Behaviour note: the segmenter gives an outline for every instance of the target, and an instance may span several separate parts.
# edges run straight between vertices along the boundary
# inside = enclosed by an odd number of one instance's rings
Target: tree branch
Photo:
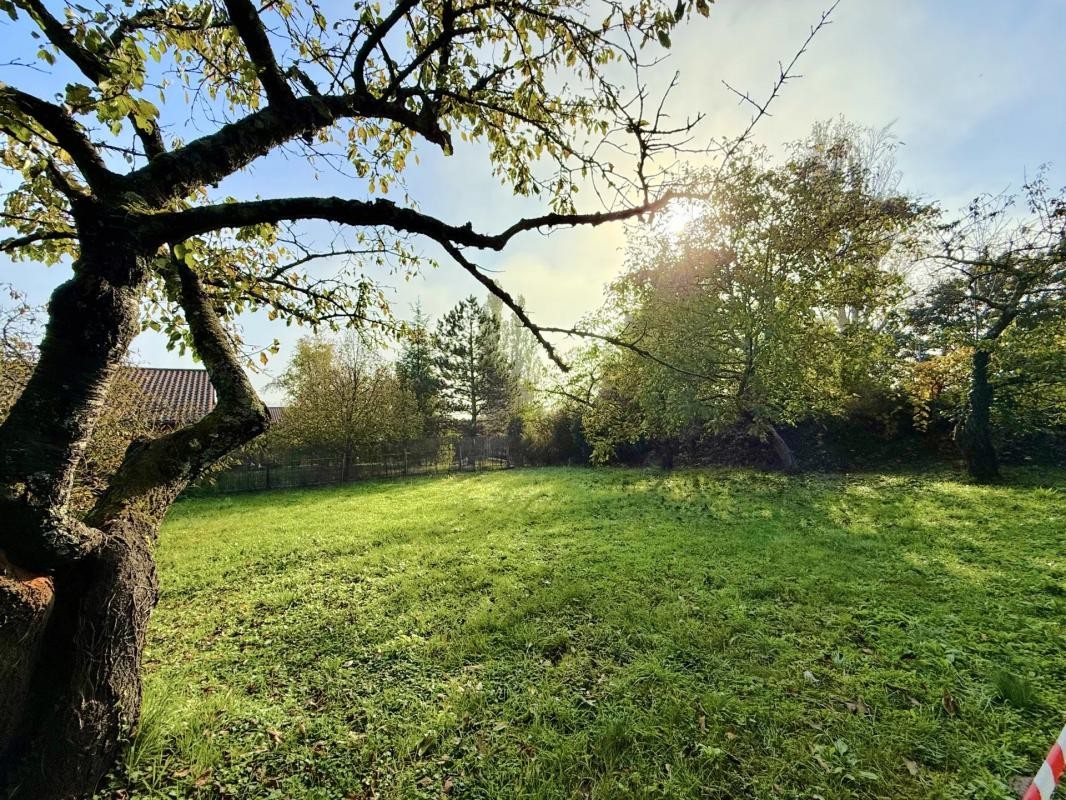
[[[50,13],[40,0],[15,0],[16,4],[25,10],[41,29],[49,41],[57,47],[87,77],[96,84],[111,74],[105,62],[96,54],[84,48],[64,25]]]
[[[147,241],[160,244],[223,229],[290,220],[319,219],[349,225],[367,227],[385,226],[397,231],[423,235],[440,243],[500,251],[519,233],[537,229],[596,225],[629,219],[661,210],[674,197],[669,192],[647,204],[609,211],[578,214],[550,213],[539,217],[523,218],[498,234],[486,234],[475,231],[471,223],[455,226],[431,216],[383,199],[365,201],[328,197],[286,198],[202,206],[181,211],[139,215],[136,219]]]
[[[418,0],[400,0],[386,18],[372,29],[364,42],[356,54],[352,74],[357,86],[365,93],[367,89],[364,71],[366,63],[371,53],[388,34],[391,29],[411,10],[418,5]]]
[[[556,333],[598,340],[631,352],[679,374],[689,377],[702,380],[717,380],[720,376],[710,375],[693,372],[668,362],[656,356],[646,349],[633,342],[628,341],[612,335],[602,334],[580,329],[544,326],[538,328],[543,333]]]
[[[792,71],[820,31],[831,23],[831,17],[841,0],[835,0],[831,6],[821,14],[819,21],[810,28],[808,35],[787,66],[779,67],[779,74],[768,97],[760,103],[753,99],[748,93],[739,91],[724,80],[723,85],[731,92],[738,96],[742,104],[747,104],[753,107],[754,113],[744,131],[729,144],[716,171],[712,189],[723,178],[725,168],[741,147],[748,139],[762,118],[768,115],[768,109],[778,96],[785,84],[797,77]]]
[[[10,252],[41,241],[64,239],[76,239],[77,235],[71,231],[37,231],[32,234],[0,240],[0,252]]]
[[[276,147],[304,134],[320,130],[344,118],[378,118],[394,121],[420,134],[428,141],[446,148],[450,148],[450,138],[434,121],[423,118],[398,103],[392,103],[357,95],[325,95],[298,98],[283,107],[271,106],[253,113],[157,158],[127,176],[126,181],[129,188],[154,203],[161,204],[184,197],[196,188],[219,181],[268,153]]]
[[[268,102],[273,105],[286,105],[292,103],[296,98],[278,65],[263,25],[255,8],[249,0],[224,0],[230,20],[244,44],[250,58],[257,68],[257,75],[267,96]]]
[[[173,259],[172,265],[179,283],[179,303],[185,315],[196,353],[204,363],[218,398],[215,408],[198,422],[152,440],[132,445],[104,495],[89,515],[88,521],[98,523],[131,513],[161,514],[180,491],[217,460],[265,430],[269,424],[269,414],[241,366],[207,292],[195,272],[183,262]],[[160,504],[154,497],[161,492],[167,501]],[[138,507],[146,498],[151,498],[149,508]]]
[[[542,329],[531,320],[522,306],[505,290],[474,264],[468,260],[459,248],[447,241],[442,241],[441,244],[453,259],[503,303],[533,335],[552,361],[564,372],[569,372],[569,367],[558,354],[552,344],[546,340],[541,333]]]
[[[55,139],[54,143],[69,154],[90,188],[106,194],[120,177],[109,170],[82,127],[61,107],[33,96],[7,84],[0,83],[0,113],[6,109],[28,118],[36,123]]]
[[[16,0],[17,4],[24,9],[39,26],[49,41],[58,47],[84,75],[97,85],[113,75],[110,64],[99,55],[82,46],[65,26],[48,11],[40,0]],[[151,159],[166,150],[157,125],[150,121],[147,130],[139,127],[135,118],[132,114],[127,117],[133,126],[144,147],[146,156]],[[113,49],[118,49],[125,35],[121,37],[112,37],[110,41]]]

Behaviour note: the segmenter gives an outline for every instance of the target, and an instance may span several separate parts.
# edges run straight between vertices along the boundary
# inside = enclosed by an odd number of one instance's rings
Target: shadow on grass
[[[988,488],[919,475],[790,477],[747,472],[559,469],[462,476],[183,503],[163,533],[163,598],[154,623],[147,694],[152,714],[111,791],[247,797],[734,797],[1004,797],[1008,777],[1036,767],[1066,703],[1059,619],[1064,606],[1060,474]]]

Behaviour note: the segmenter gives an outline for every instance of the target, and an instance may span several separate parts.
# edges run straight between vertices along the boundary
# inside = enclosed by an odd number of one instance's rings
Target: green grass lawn
[[[105,796],[277,798],[1007,798],[1014,776],[1032,774],[1066,718],[1066,510],[1066,473],[1015,473],[1009,485],[980,489],[948,476],[785,477],[748,472],[543,469],[182,501],[166,520],[159,548],[162,594],[149,639],[143,725]]]

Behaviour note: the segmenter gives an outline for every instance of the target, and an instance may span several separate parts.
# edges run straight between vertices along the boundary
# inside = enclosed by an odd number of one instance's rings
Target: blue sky
[[[1015,186],[1043,162],[1053,162],[1052,183],[1066,185],[1066,82],[1061,80],[1062,43],[1066,37],[1066,0],[1002,2],[843,0],[798,67],[803,77],[789,84],[755,132],[755,140],[773,150],[806,134],[814,122],[841,115],[863,125],[891,127],[903,144],[897,156],[905,188],[955,209],[977,193]],[[805,0],[719,0],[709,20],[696,18],[676,32],[671,56],[648,77],[661,89],[677,69],[682,80],[670,103],[675,117],[705,113],[703,136],[732,136],[744,128],[748,114],[722,84],[724,80],[761,98],[772,86],[780,61],[788,61],[828,3]],[[603,287],[621,268],[624,229],[619,227],[563,231],[550,236],[526,233],[504,252],[480,258],[513,293],[524,295],[533,317],[547,324],[568,324],[599,304]],[[410,167],[407,188],[426,212],[488,230],[503,228],[516,217],[542,210],[533,202],[514,198],[491,178],[483,151],[467,146],[448,158],[422,148],[422,165]],[[241,197],[282,195],[287,193],[359,196],[360,188],[330,171],[315,176],[303,163],[275,155],[258,161],[249,172],[227,180],[218,191]],[[408,282],[386,275],[382,280],[395,286],[393,307],[403,312],[417,297],[434,316],[479,288],[466,274],[441,259],[443,265]],[[41,304],[69,270],[0,260],[0,282],[13,283]],[[301,331],[255,317],[243,321],[249,341],[263,344],[281,338],[282,352],[271,368],[283,364]],[[135,361],[156,366],[188,365],[192,360],[167,352],[159,336],[145,333],[135,341]],[[26,70],[0,67],[0,79],[31,90],[41,88],[45,79]],[[36,50],[22,28],[5,24],[0,31],[11,52]],[[320,226],[307,229],[309,240],[329,233]],[[254,379],[264,389],[271,378],[268,373]],[[198,131],[180,130],[189,139]]]

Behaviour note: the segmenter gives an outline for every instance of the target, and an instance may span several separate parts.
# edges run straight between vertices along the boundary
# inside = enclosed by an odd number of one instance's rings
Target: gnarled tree
[[[1029,326],[1045,318],[1061,316],[1066,298],[1066,191],[1052,193],[1042,174],[1023,185],[1021,195],[981,196],[972,202],[965,217],[940,227],[941,238],[934,260],[938,267],[935,284],[911,312],[911,320],[921,340],[920,355],[967,348],[970,355],[969,387],[966,402],[956,426],[955,437],[971,477],[984,483],[999,477],[999,463],[993,436],[992,413],[996,384],[994,359],[1005,334],[1017,326]]]
[[[264,430],[268,418],[234,347],[232,318],[250,307],[311,324],[389,324],[381,293],[356,266],[378,260],[413,269],[412,239],[430,239],[531,325],[520,307],[468,258],[469,249],[499,250],[524,231],[625,219],[660,208],[668,199],[653,178],[652,158],[689,126],[666,132],[640,114],[648,95],[638,80],[625,95],[618,76],[637,72],[645,43],[669,45],[669,31],[692,8],[706,16],[707,2],[504,0],[395,0],[393,4],[361,3],[328,19],[319,6],[281,1],[261,8],[245,0],[135,2],[93,9],[38,0],[0,0],[0,9],[16,20],[7,31],[43,40],[31,78],[40,92],[0,83],[0,159],[17,186],[5,196],[2,221],[15,232],[0,248],[18,258],[73,262],[73,275],[54,292],[34,372],[0,429],[0,786],[13,797],[52,798],[91,794],[139,714],[139,659],[157,588],[151,552],[158,527],[174,497],[210,463]],[[132,339],[143,322],[169,330],[174,343],[191,347],[207,367],[218,394],[217,408],[198,423],[131,447],[104,494],[86,517],[71,513],[70,488],[105,397]],[[548,212],[490,234],[370,194],[396,183],[418,147],[451,151],[457,139],[480,141],[488,152],[488,169],[517,194],[543,197]],[[214,187],[279,148],[351,174],[351,197],[225,198]],[[307,251],[293,223],[321,219],[357,233],[322,252]],[[607,208],[578,214],[572,196],[583,179],[594,183]],[[346,256],[348,265],[326,279],[307,265],[321,255]],[[610,163],[596,156],[625,137],[632,164],[613,147]],[[186,142],[171,134],[177,129],[211,131]]]

